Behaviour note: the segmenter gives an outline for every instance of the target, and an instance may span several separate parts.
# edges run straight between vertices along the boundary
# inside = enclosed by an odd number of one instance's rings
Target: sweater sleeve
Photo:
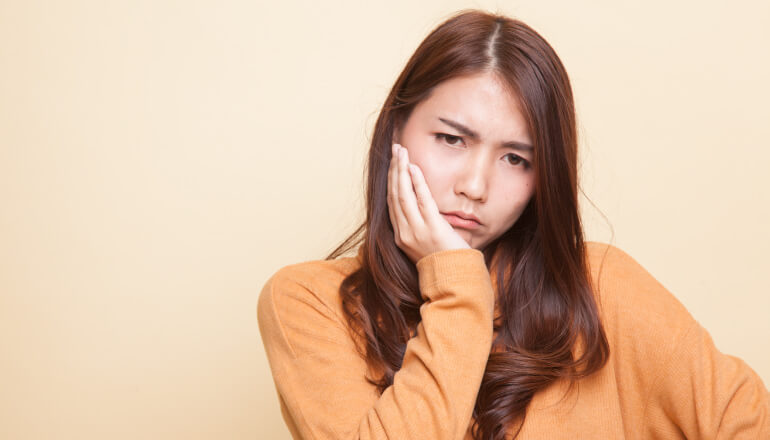
[[[678,342],[652,388],[646,414],[655,429],[649,438],[672,438],[674,432],[682,432],[687,439],[770,439],[770,395],[760,377],[741,359],[721,352],[716,348],[708,332],[694,319],[688,330]]]
[[[609,324],[619,339],[612,354],[620,364],[618,369],[627,372],[621,379],[621,400],[625,400],[628,407],[641,404],[642,421],[630,421],[635,424],[641,422],[641,438],[660,439],[682,438],[695,439],[770,439],[770,396],[760,377],[742,359],[719,352],[708,332],[696,321],[683,304],[634,259],[616,247],[609,248],[607,284],[617,298],[611,308],[615,316]]]
[[[417,262],[420,290],[425,302],[420,308],[421,318],[416,335],[407,342],[401,368],[394,376],[394,383],[380,395],[366,379],[367,365],[356,350],[345,323],[324,298],[319,289],[339,288],[337,283],[325,285],[321,279],[286,268],[279,271],[267,282],[260,295],[257,309],[260,332],[267,355],[284,418],[294,438],[311,440],[342,439],[462,439],[468,428],[492,343],[494,295],[490,277],[481,252],[474,249],[455,249],[430,254]]]

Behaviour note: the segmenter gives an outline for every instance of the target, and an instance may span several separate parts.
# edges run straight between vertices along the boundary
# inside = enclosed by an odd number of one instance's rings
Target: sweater
[[[495,288],[481,251],[474,249],[455,249],[431,253],[416,262],[420,292],[423,299],[416,333],[407,343],[401,368],[394,374],[393,383],[380,395],[366,379],[367,364],[356,349],[343,314],[339,288],[343,279],[360,266],[362,256],[305,262],[280,268],[264,285],[257,302],[258,326],[273,378],[283,419],[294,439],[320,440],[335,439],[471,439],[472,413],[494,337]],[[770,395],[760,377],[742,359],[719,352],[708,333],[673,295],[630,256],[615,246],[587,241],[586,252],[600,317],[610,345],[609,361],[600,370],[568,387],[566,380],[557,381],[536,393],[529,405],[518,439],[770,439]]]

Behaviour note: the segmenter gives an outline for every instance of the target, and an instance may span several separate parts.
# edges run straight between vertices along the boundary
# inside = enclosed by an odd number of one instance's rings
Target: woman
[[[295,439],[404,439],[607,438],[770,438],[770,398],[760,378],[742,360],[718,352],[708,334],[670,293],[628,255],[613,246],[584,242],[577,197],[577,140],[573,98],[566,70],[546,40],[522,22],[473,10],[456,15],[435,29],[418,47],[388,95],[376,124],[368,159],[367,216],[360,228],[323,261],[305,262],[280,269],[265,285],[258,303],[259,326],[287,425]],[[356,257],[339,258],[360,242]]]

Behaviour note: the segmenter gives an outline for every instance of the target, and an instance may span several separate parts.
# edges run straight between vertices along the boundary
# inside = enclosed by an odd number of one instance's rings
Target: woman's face
[[[447,80],[435,87],[429,97],[416,105],[405,124],[394,135],[394,140],[408,150],[410,161],[422,170],[431,193],[442,215],[471,247],[481,250],[511,227],[520,216],[534,192],[534,178],[532,142],[517,101],[493,73],[481,73]],[[478,221],[465,221],[451,214],[453,212],[465,217],[474,216]]]

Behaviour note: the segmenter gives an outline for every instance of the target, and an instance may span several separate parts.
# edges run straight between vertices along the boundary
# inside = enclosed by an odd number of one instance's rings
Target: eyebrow
[[[460,132],[464,135],[474,140],[479,140],[480,138],[479,134],[471,129],[463,125],[458,122],[443,118],[439,117],[438,119],[445,124],[452,127]],[[533,151],[532,145],[526,143],[514,141],[509,141],[502,144],[503,147],[526,151]]]

